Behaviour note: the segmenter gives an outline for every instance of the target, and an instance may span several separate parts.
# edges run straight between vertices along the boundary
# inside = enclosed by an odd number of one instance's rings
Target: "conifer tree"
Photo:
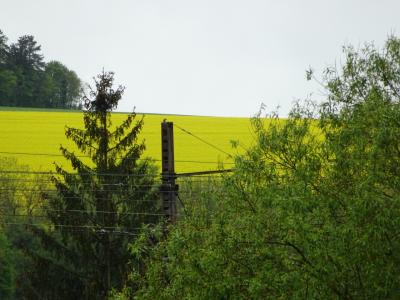
[[[136,121],[136,113],[130,113],[121,125],[114,127],[111,122],[111,111],[115,109],[124,91],[123,87],[113,88],[113,73],[102,72],[95,81],[96,88],[90,92],[89,97],[84,97],[84,128],[80,129],[67,127],[65,133],[67,138],[73,141],[84,157],[62,146],[60,149],[63,155],[70,163],[74,171],[70,172],[56,163],[57,175],[53,177],[57,192],[57,197],[48,196],[47,214],[51,224],[50,233],[35,227],[35,230],[42,238],[46,252],[38,256],[40,261],[39,266],[44,267],[61,280],[51,280],[51,287],[40,281],[46,297],[90,299],[104,299],[112,288],[120,288],[127,276],[129,256],[126,245],[134,240],[139,228],[144,224],[157,222],[157,201],[155,186],[155,167],[151,161],[139,159],[145,149],[144,142],[138,142],[138,135],[143,126],[143,118]]]

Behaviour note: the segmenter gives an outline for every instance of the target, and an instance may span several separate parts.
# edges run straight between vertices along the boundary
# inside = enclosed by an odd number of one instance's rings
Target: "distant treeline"
[[[70,70],[64,65],[57,61],[44,62],[44,57],[41,53],[41,47],[37,42],[32,35],[25,35],[20,37],[17,42],[8,44],[8,39],[4,33],[0,30],[0,106],[36,107],[57,108],[79,108],[79,101],[81,94],[81,81],[74,71]]]

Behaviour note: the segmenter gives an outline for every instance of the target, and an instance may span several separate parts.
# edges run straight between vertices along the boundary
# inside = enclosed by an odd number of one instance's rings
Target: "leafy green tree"
[[[43,70],[45,65],[43,60],[44,56],[40,53],[41,47],[37,42],[32,35],[24,35],[19,38],[17,42],[12,44],[9,51],[10,59],[14,65],[19,66],[26,71],[36,70],[35,71]]]
[[[252,120],[257,144],[236,158],[236,172],[224,178],[224,189],[206,196],[205,203],[214,200],[216,204],[212,212],[207,211],[207,206],[200,203],[185,205],[187,216],[179,220],[168,236],[153,251],[146,246],[146,239],[140,239],[131,247],[133,256],[149,256],[146,275],[142,278],[139,273],[132,273],[132,278],[141,282],[139,292],[127,288],[115,298],[168,299],[179,298],[214,299],[397,299],[400,291],[400,241],[399,237],[400,219],[400,128],[399,124],[400,108],[398,92],[400,60],[400,40],[391,36],[381,52],[368,45],[356,52],[353,48],[345,48],[346,62],[341,69],[326,69],[324,85],[328,93],[328,99],[318,107],[308,103],[295,105],[287,120],[283,121],[274,114],[265,119],[260,115]]]
[[[53,298],[104,299],[112,288],[120,288],[127,278],[129,257],[127,249],[128,243],[134,241],[139,229],[142,225],[156,222],[158,218],[157,208],[158,202],[155,192],[155,168],[151,160],[139,160],[145,149],[144,142],[138,142],[138,135],[143,126],[143,118],[135,122],[136,113],[129,114],[123,124],[113,127],[111,121],[111,111],[116,108],[124,90],[121,86],[113,89],[113,73],[103,73],[97,77],[95,90],[91,91],[90,98],[85,97],[84,125],[84,129],[71,128],[67,127],[65,134],[88,159],[82,158],[74,152],[62,147],[60,149],[65,158],[71,163],[74,173],[68,172],[56,164],[58,176],[53,177],[58,195],[54,197],[48,196],[47,216],[51,224],[49,230],[34,228],[35,233],[41,236],[46,253],[36,253],[36,259],[39,272],[49,272],[48,280],[42,278],[38,284],[41,297]]]
[[[9,51],[9,66],[16,76],[17,80],[14,97],[15,99],[15,105],[20,106],[42,106],[44,105],[37,102],[42,100],[40,90],[41,85],[44,79],[43,72],[45,64],[43,60],[43,56],[40,52],[41,50],[41,46],[37,44],[37,42],[32,35],[25,35],[20,37],[16,43],[11,44]]]
[[[14,94],[17,84],[17,78],[15,74],[11,71],[0,67],[0,105],[9,106],[13,106],[14,104]]]
[[[0,104],[6,105],[10,105],[12,102],[13,92],[16,86],[16,79],[17,79],[15,75],[12,71],[8,69],[8,59],[9,47],[7,44],[7,38],[0,29]]]
[[[51,61],[45,65],[45,71],[46,75],[50,77],[53,86],[51,90],[51,94],[48,99],[49,103],[47,104],[51,107],[66,108],[71,108],[78,107],[79,102],[81,94],[81,84],[80,80],[74,71],[69,70],[66,66],[59,62],[55,61]]]
[[[7,44],[8,39],[4,33],[0,30],[0,65],[2,68],[6,65],[9,48]]]
[[[41,47],[37,42],[32,35],[25,35],[19,38],[17,42],[10,45],[7,44],[7,38],[0,29],[0,105],[7,106],[43,107],[56,108],[80,108],[81,84],[80,80],[74,71],[70,70],[60,62],[52,61],[46,64],[41,53]]]
[[[4,234],[6,242],[0,240],[0,257],[3,255],[8,258],[12,257],[12,266],[8,265],[0,259],[0,274],[4,275],[0,280],[4,280],[8,282],[10,278],[1,267],[8,268],[12,268],[13,287],[16,287],[14,295],[11,299],[35,299],[37,295],[34,284],[32,282],[33,274],[42,277],[42,274],[37,274],[31,258],[26,252],[40,250],[40,245],[38,239],[26,228],[26,224],[33,224],[43,222],[43,207],[42,198],[39,193],[49,188],[47,184],[50,180],[43,175],[32,174],[28,166],[19,164],[16,158],[0,157],[0,235]],[[0,293],[1,299],[6,297]]]
[[[0,272],[1,276],[0,277],[0,295],[1,299],[13,299],[15,291],[15,273],[13,257],[11,247],[4,233],[0,230]]]

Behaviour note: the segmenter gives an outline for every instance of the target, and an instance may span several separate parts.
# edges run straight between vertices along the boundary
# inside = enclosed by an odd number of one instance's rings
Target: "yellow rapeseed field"
[[[23,154],[9,154],[12,153],[51,154],[60,154],[59,149],[60,143],[72,150],[76,149],[73,144],[64,137],[65,126],[83,128],[82,112],[36,111],[0,111],[0,156],[16,157],[21,164],[28,164],[32,170],[40,170],[45,171],[54,170],[53,161],[58,162],[68,169],[68,163],[60,156],[33,155]],[[160,125],[164,118],[189,131],[226,152],[234,154],[237,150],[232,149],[230,140],[238,140],[245,146],[252,144],[252,138],[249,118],[210,117],[167,115],[145,115],[144,127],[139,139],[145,139],[147,149],[144,156],[159,160],[161,155],[161,144]],[[225,168],[231,167],[232,159],[225,154],[211,147],[190,135],[182,131],[175,126],[174,130],[175,138],[175,151],[176,169],[177,173],[218,169],[218,163],[224,163]],[[113,124],[120,124],[125,118],[127,114],[115,113],[111,116]]]

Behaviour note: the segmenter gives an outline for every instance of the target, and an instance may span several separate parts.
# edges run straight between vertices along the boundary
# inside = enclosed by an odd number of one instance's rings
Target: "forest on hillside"
[[[41,52],[41,47],[32,35],[24,35],[18,38],[17,42],[13,43],[8,43],[8,38],[0,29],[0,106],[53,108],[76,109],[80,107],[80,99],[82,91],[82,82],[73,70],[68,69],[65,65],[58,61],[45,62],[44,56]]]

